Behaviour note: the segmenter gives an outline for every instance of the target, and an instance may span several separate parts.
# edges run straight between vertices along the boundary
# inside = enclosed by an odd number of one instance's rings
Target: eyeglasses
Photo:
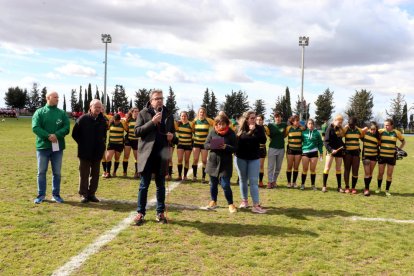
[[[255,117],[249,117],[250,120],[255,120],[257,118]]]
[[[155,97],[157,98],[152,98],[152,100],[159,101],[159,100],[163,100],[165,98],[163,97]]]

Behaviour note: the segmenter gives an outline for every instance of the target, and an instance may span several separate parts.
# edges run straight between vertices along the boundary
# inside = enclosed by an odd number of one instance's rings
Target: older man
[[[89,112],[81,116],[76,122],[73,128],[72,136],[78,145],[78,157],[80,161],[79,170],[79,195],[80,193],[82,203],[95,202],[99,202],[99,199],[95,195],[98,185],[100,170],[100,161],[102,158],[105,150],[105,146],[107,129],[107,123],[102,113],[103,109],[101,101],[95,99],[90,102]]]
[[[64,138],[69,132],[70,123],[65,111],[62,110],[57,107],[59,97],[57,92],[53,91],[46,94],[47,105],[37,110],[33,116],[32,121],[32,129],[36,136],[37,161],[38,169],[37,179],[38,195],[34,202],[34,203],[39,204],[44,201],[46,194],[46,175],[48,168],[49,161],[51,162],[52,172],[53,172],[52,183],[52,201],[63,203],[63,199],[60,195],[61,171],[63,152],[65,148],[65,142]]]
[[[135,225],[142,225],[144,222],[144,217],[146,213],[146,209],[148,189],[151,179],[151,174],[155,174],[157,205],[156,209],[157,213],[156,220],[161,223],[168,223],[164,214],[165,206],[165,175],[167,174],[169,155],[169,144],[172,140],[175,132],[173,116],[163,104],[163,94],[162,90],[154,90],[150,92],[150,100],[145,108],[138,114],[135,130],[136,136],[141,138],[138,147],[138,172],[141,173],[141,180],[138,195],[138,202],[137,215],[134,219]]]

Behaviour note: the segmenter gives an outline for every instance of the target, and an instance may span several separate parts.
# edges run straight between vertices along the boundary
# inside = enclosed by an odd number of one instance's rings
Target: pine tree
[[[116,85],[113,94],[112,103],[112,107],[113,113],[115,112],[120,108],[123,110],[127,110],[129,106],[129,102],[124,87],[121,85]]]
[[[218,104],[217,99],[213,91],[211,91],[210,107],[210,111],[211,113],[209,115],[210,118],[215,118],[217,115],[219,111],[218,108]]]
[[[63,96],[63,101],[64,99],[63,104],[63,109],[66,113],[66,102],[65,93]]]
[[[233,91],[229,94],[225,95],[225,99],[226,99],[223,105],[223,110],[229,117],[230,118],[236,118],[240,116],[246,111],[250,108],[248,102],[248,97],[246,93],[242,91],[235,92]]]
[[[300,120],[303,121],[307,122],[306,121],[310,116],[309,112],[310,106],[310,102],[308,105],[305,99],[304,99],[302,103],[299,96],[298,95],[298,99],[296,102],[296,106],[294,112],[296,115],[302,114],[302,118],[301,116]],[[301,112],[302,110],[302,113]]]
[[[364,88],[360,91],[356,91],[355,94],[350,97],[347,110],[346,109],[345,114],[349,117],[355,117],[362,126],[369,122],[373,117],[372,109],[374,105],[373,100],[373,96],[370,91],[366,91]]]
[[[39,108],[41,107],[41,99],[39,93],[38,83],[36,83],[34,82],[31,90],[29,95],[28,104],[27,106],[29,111],[33,113],[34,112]]]
[[[179,108],[176,104],[175,95],[170,85],[169,89],[169,93],[166,100],[166,107],[168,110],[172,115],[176,115],[176,113],[179,109]]]
[[[132,109],[133,105],[133,102],[131,98],[130,100],[129,109]]]
[[[88,101],[87,96],[87,91],[85,88],[84,94],[84,98],[83,105],[84,103],[83,110],[86,114],[87,113],[89,109]]]
[[[78,107],[80,112],[83,112],[84,108],[83,103],[82,88],[82,86],[80,86],[80,88],[78,100]]]
[[[115,101],[113,96],[112,98],[111,105],[111,109],[110,110],[112,114],[115,114],[116,111],[115,106]]]
[[[333,96],[334,92],[329,90],[329,88],[327,88],[323,94],[319,95],[315,103],[316,109],[315,114],[315,118],[316,124],[320,126],[326,121],[326,122],[330,121],[333,112],[335,107],[333,104]]]
[[[46,104],[47,102],[46,97],[47,93],[47,89],[48,88],[44,87],[43,88],[41,91],[41,106],[47,105]]]
[[[94,99],[96,99],[100,100],[100,95],[97,84],[96,86],[96,91]]]
[[[284,121],[288,121],[288,119],[292,116],[292,112],[290,96],[290,92],[288,87],[286,87],[285,94],[285,95],[282,102],[282,120]]]
[[[284,96],[278,96],[276,100],[275,106],[276,107],[272,108],[272,113],[273,111],[271,121],[275,120],[274,119],[274,114],[278,113],[281,114],[283,113],[283,109],[282,102],[284,98]]]
[[[265,103],[263,99],[259,99],[257,100],[256,100],[254,104],[254,108],[253,108],[255,111],[257,115],[261,115],[265,116],[266,111],[265,108]]]
[[[71,100],[70,98],[71,110],[72,112],[76,112],[80,111],[78,109],[78,105],[76,95],[76,89],[72,89],[71,92]]]
[[[91,102],[93,98],[92,99],[92,94],[91,83],[89,83],[87,93],[87,105],[86,103],[87,108],[86,111],[89,110],[90,102]]]
[[[6,106],[13,108],[21,109],[27,107],[28,97],[27,89],[22,89],[18,87],[10,87],[6,93],[4,98]]]
[[[207,117],[211,117],[209,116],[210,102],[210,95],[209,90],[207,87],[204,93],[203,100],[203,101],[201,105],[201,107],[204,107],[206,109],[207,113]]]
[[[405,103],[403,107],[402,119],[401,124],[402,122],[402,126],[404,130],[407,129],[408,123],[408,110],[407,103]]]
[[[188,110],[188,117],[189,121],[193,121],[195,119],[196,113],[194,109],[193,103],[190,108],[190,106],[187,106]]]
[[[139,90],[135,92],[135,100],[134,102],[136,107],[140,110],[142,110],[146,105],[149,101],[150,100],[149,95],[150,92],[146,90],[148,89],[143,88],[144,89],[139,89]]]
[[[391,104],[390,111],[386,110],[386,114],[394,121],[394,126],[397,128],[401,128],[402,126],[403,111],[405,102],[404,95],[400,94],[402,93],[397,93],[397,97],[391,100]]]
[[[109,96],[107,93],[106,98],[107,98],[106,101],[107,105],[106,103],[106,114],[109,114],[111,111],[111,105]]]

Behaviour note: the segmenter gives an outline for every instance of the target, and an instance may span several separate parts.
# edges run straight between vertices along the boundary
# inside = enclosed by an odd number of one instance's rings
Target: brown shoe
[[[140,213],[139,213],[134,217],[133,222],[135,226],[142,226],[140,225],[144,224],[144,215]]]

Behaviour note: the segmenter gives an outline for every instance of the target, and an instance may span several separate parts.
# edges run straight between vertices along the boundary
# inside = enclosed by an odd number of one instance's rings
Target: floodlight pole
[[[110,34],[102,34],[101,37],[102,41],[105,45],[105,58],[104,65],[105,63],[104,81],[104,99],[102,99],[102,102],[106,109],[106,104],[107,96],[106,92],[107,76],[107,44],[112,42],[112,39]]]
[[[304,87],[304,62],[305,46],[308,46],[309,44],[309,37],[302,36],[300,37],[299,38],[299,46],[302,46],[302,65],[301,88],[301,98],[300,109],[299,120],[303,119],[302,118],[302,114],[304,110],[305,109],[303,105],[304,103],[303,91]]]

